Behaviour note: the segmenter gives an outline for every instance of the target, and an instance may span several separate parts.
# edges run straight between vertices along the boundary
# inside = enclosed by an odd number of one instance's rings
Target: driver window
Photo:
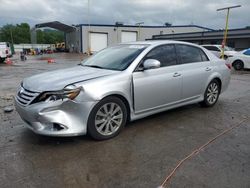
[[[177,59],[176,55],[175,46],[173,45],[163,45],[158,47],[157,47],[151,50],[146,56],[144,60],[149,59],[155,59],[161,62],[161,67],[162,67],[174,65],[178,64],[177,63]]]

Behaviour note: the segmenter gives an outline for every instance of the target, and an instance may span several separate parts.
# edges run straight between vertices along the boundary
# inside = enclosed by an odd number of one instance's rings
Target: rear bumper
[[[15,103],[16,109],[19,114],[23,120],[27,123],[28,128],[29,128],[34,132],[38,134],[50,136],[70,136],[83,135],[87,133],[87,125],[88,117],[93,107],[96,103],[95,101],[91,102],[83,102],[79,103],[69,100],[65,101],[45,102],[36,103],[28,106],[22,106],[15,98]]]
[[[225,91],[228,87],[231,79],[231,71],[229,71],[224,75],[224,79],[222,80],[222,84],[221,93]]]

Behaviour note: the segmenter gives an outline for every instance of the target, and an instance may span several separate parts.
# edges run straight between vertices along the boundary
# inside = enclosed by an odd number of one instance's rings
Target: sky
[[[162,25],[166,22],[172,23],[174,25],[186,25],[193,24],[211,28],[214,29],[221,29],[225,27],[226,11],[217,12],[216,9],[227,6],[236,5],[241,4],[242,8],[232,9],[230,13],[229,28],[240,28],[250,26],[250,16],[249,12],[250,8],[250,0],[164,0],[89,0],[89,11],[90,23],[95,24],[113,24],[117,21],[123,22],[125,24],[131,24],[133,25],[138,22],[144,22],[144,25]],[[0,26],[7,24],[15,24],[25,22],[29,23],[32,26],[39,23],[54,21],[59,21],[70,25],[75,24],[88,23],[88,0],[0,0]]]

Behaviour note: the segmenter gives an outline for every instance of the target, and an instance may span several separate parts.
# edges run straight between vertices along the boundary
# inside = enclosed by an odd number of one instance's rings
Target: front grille
[[[40,93],[36,92],[30,91],[22,87],[21,86],[17,93],[17,97],[16,97],[18,102],[22,105],[25,106],[29,105]]]

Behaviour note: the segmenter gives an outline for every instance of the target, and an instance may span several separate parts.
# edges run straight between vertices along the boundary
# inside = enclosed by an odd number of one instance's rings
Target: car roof
[[[206,44],[201,46],[210,46],[221,47],[221,45],[214,45],[210,44]]]
[[[121,44],[137,45],[155,45],[170,44],[174,44],[172,43],[179,44],[185,44],[195,46],[199,46],[199,45],[192,43],[185,42],[172,40],[150,40],[146,41],[139,41],[131,42],[123,43]]]

